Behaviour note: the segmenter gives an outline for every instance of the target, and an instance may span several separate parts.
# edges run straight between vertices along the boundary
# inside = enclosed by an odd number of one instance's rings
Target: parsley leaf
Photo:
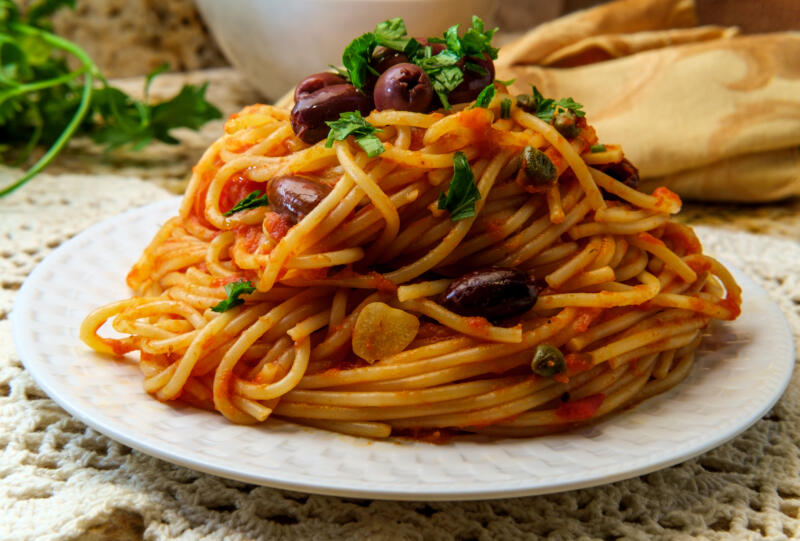
[[[333,146],[334,140],[341,141],[353,134],[357,143],[362,147],[369,157],[374,157],[386,151],[381,142],[375,134],[382,131],[368,123],[362,116],[359,111],[349,111],[340,114],[339,120],[329,121],[325,122],[330,128],[325,146],[329,148]]]
[[[374,71],[370,64],[374,50],[377,45],[375,34],[368,32],[353,40],[345,49],[343,53],[342,60],[344,66],[348,73],[350,82],[361,91],[366,81],[366,76],[368,71]]]
[[[495,82],[499,83],[505,86],[511,86],[516,80],[516,78],[514,78],[507,80],[503,80],[495,79]]]
[[[444,34],[444,42],[446,45],[447,49],[454,53],[460,57],[463,56],[463,52],[460,40],[458,34],[458,29],[460,25],[456,24],[448,28],[448,29]]]
[[[488,108],[491,102],[496,94],[496,89],[492,83],[490,83],[480,92],[476,99],[476,102],[473,108],[477,107]]]
[[[399,17],[382,22],[376,25],[374,33],[377,45],[381,45],[397,51],[404,51],[410,39],[407,35],[406,27],[403,19]]]
[[[461,48],[465,56],[481,56],[485,52],[493,59],[497,58],[498,49],[491,46],[491,42],[494,35],[498,29],[496,28],[486,31],[483,20],[473,14],[472,21],[472,25],[460,39]]]
[[[212,312],[224,312],[232,308],[233,308],[245,303],[245,301],[239,297],[244,294],[252,294],[256,289],[250,281],[239,280],[225,285],[224,288],[228,298],[211,307]]]
[[[439,195],[438,206],[439,210],[449,210],[451,222],[475,216],[475,203],[481,196],[474,179],[474,175],[463,152],[459,151],[454,154],[454,173],[447,192]]]
[[[460,59],[456,54],[449,50],[445,49],[435,56],[431,56],[431,47],[425,47],[422,55],[413,61],[426,72],[432,84],[434,90],[440,99],[445,109],[449,109],[450,105],[448,100],[448,96],[450,92],[463,82],[464,78],[462,71],[458,68],[457,64]]]
[[[590,152],[593,153],[605,152],[607,150],[605,145],[603,144],[595,144],[597,145],[592,145],[590,148]]]
[[[507,98],[501,101],[500,116],[505,119],[510,117],[510,111],[512,104],[511,99]]]
[[[557,113],[565,111],[571,111],[578,117],[586,116],[582,104],[576,102],[570,97],[555,100],[551,98],[545,98],[541,93],[536,86],[532,86],[532,96],[518,96],[518,104],[528,111],[533,113],[541,119],[547,122],[551,122]],[[520,98],[526,98],[521,101]]]
[[[251,192],[237,203],[228,211],[223,214],[225,216],[230,216],[240,211],[244,210],[268,205],[269,203],[266,193],[262,195],[260,190],[256,190]]]
[[[205,100],[206,84],[199,87],[192,85],[184,85],[176,96],[166,101],[153,106],[134,100],[118,89],[107,85],[94,91],[93,98],[95,110],[104,121],[91,135],[96,142],[108,145],[111,149],[129,144],[137,151],[155,139],[168,144],[176,144],[180,142],[169,133],[172,129],[184,127],[196,130],[208,121],[223,116],[217,108]]]

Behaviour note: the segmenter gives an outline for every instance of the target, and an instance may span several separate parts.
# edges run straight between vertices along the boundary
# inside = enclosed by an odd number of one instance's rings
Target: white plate
[[[92,308],[130,295],[122,279],[161,223],[176,213],[178,200],[172,199],[136,209],[96,225],[59,247],[36,268],[19,291],[12,315],[14,339],[23,362],[38,384],[61,406],[83,422],[114,439],[150,455],[197,470],[257,484],[332,495],[407,500],[465,500],[530,495],[598,485],[647,473],[689,459],[736,436],[765,414],[786,388],[793,367],[793,345],[786,319],[760,286],[736,269],[731,269],[744,290],[743,314],[736,322],[712,325],[712,335],[703,342],[696,365],[687,380],[675,388],[593,426],[570,433],[530,439],[463,439],[440,446],[406,440],[370,441],[273,421],[257,427],[233,426],[220,415],[156,401],[142,391],[140,371],[133,363],[110,360],[91,351],[77,338],[80,321]]]

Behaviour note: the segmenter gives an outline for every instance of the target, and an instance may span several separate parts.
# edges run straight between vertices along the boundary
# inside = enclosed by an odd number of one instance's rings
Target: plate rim
[[[784,314],[762,286],[734,265],[724,262],[745,290],[767,300],[768,309],[777,314],[782,325],[774,331],[775,337],[788,346],[784,369],[772,395],[747,417],[745,421],[677,454],[661,453],[661,457],[636,467],[607,473],[608,466],[580,479],[559,481],[527,487],[517,487],[506,489],[447,489],[445,483],[417,490],[395,489],[389,484],[380,489],[336,484],[328,477],[317,483],[300,479],[283,478],[243,472],[231,467],[212,465],[191,456],[181,456],[162,445],[160,446],[128,436],[123,429],[94,416],[61,394],[55,383],[57,379],[42,371],[33,352],[34,344],[25,339],[25,325],[28,320],[22,315],[36,313],[30,306],[35,284],[59,256],[74,249],[85,239],[98,234],[105,228],[134,216],[167,220],[170,216],[167,212],[176,210],[182,197],[178,196],[131,209],[94,224],[60,245],[44,258],[26,278],[15,298],[10,317],[13,340],[18,354],[26,370],[47,395],[71,415],[90,427],[110,438],[143,453],[174,464],[205,473],[248,483],[282,489],[334,496],[388,500],[425,501],[456,501],[483,500],[548,494],[602,485],[640,476],[689,460],[731,440],[752,426],[770,410],[785,392],[793,374],[795,352],[792,331]],[[83,345],[75,334],[75,344]],[[626,413],[617,411],[612,418]],[[414,445],[431,445],[415,441]],[[87,354],[100,356],[87,349]],[[318,430],[304,426],[305,430]]]

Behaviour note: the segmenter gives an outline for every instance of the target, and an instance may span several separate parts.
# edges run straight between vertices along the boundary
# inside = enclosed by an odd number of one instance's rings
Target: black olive
[[[537,374],[544,377],[549,377],[564,372],[566,368],[565,358],[559,349],[548,344],[539,344],[536,348],[531,364],[532,371]]]
[[[568,139],[576,137],[580,133],[580,129],[577,124],[577,117],[573,111],[569,110],[565,110],[556,114],[553,119],[553,125],[561,135]]]
[[[381,75],[376,84],[373,96],[376,108],[380,110],[390,109],[417,112],[424,112],[430,104],[434,94],[432,85],[427,75],[423,69],[416,65],[408,63],[403,63],[392,66]]]
[[[347,81],[341,76],[337,74],[328,72],[321,72],[309,76],[305,78],[296,86],[294,94],[294,101],[297,102],[307,97],[322,88],[336,85],[347,84]]]
[[[622,162],[598,165],[595,167],[615,179],[621,182],[632,189],[638,189],[640,181],[638,169],[627,159],[623,158]],[[621,200],[618,196],[614,195],[602,190],[605,199],[610,200]]]
[[[308,95],[296,103],[291,113],[290,119],[294,133],[302,140],[311,144],[318,142],[327,136],[329,129],[325,122],[339,119],[340,113],[357,110],[366,116],[373,108],[372,98],[360,92],[351,84],[340,84],[322,88]]]
[[[332,189],[328,186],[307,178],[288,175],[273,178],[268,183],[268,197],[269,203],[273,210],[289,218],[295,224],[313,210],[328,194]]]
[[[490,267],[468,273],[454,280],[445,291],[442,304],[451,311],[463,316],[482,316],[493,321],[501,320],[523,314],[532,308],[538,297],[539,289],[527,274],[519,270],[510,268]]]
[[[458,63],[459,68],[462,69],[464,79],[462,83],[452,90],[448,96],[448,101],[452,104],[468,102],[476,99],[482,90],[494,81],[495,77],[495,70],[493,62],[485,52],[483,57],[467,57]],[[484,73],[479,73],[466,67],[466,63],[476,64],[482,68]]]
[[[383,47],[378,47],[373,54],[371,64],[374,69],[380,74],[384,73],[386,70],[395,65],[409,62],[408,58],[404,53]]]
[[[535,186],[539,186],[551,183],[557,179],[557,171],[553,163],[545,153],[531,146],[526,146],[521,155],[522,160],[521,165],[525,178],[525,183]]]

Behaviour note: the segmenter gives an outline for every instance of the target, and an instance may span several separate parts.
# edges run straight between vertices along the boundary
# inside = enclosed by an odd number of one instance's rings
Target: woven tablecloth
[[[683,464],[637,478],[594,488],[536,497],[462,503],[373,501],[311,495],[248,485],[185,469],[132,450],[101,435],[65,413],[38,388],[23,367],[11,340],[9,316],[16,291],[36,264],[54,248],[89,225],[129,209],[170,195],[152,183],[117,176],[43,175],[6,199],[0,199],[0,539],[389,539],[472,540],[541,538],[554,539],[684,539],[691,536],[708,539],[792,538],[800,535],[800,449],[798,443],[800,416],[800,376],[796,372],[785,395],[768,415],[735,440]],[[705,227],[700,234],[707,250],[736,264],[760,283],[779,304],[789,320],[797,344],[800,337],[800,244],[792,240]]]

